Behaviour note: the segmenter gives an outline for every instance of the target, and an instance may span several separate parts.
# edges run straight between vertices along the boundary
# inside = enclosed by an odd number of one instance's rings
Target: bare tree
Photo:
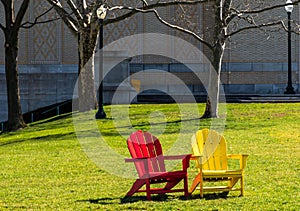
[[[4,33],[5,37],[5,68],[7,88],[8,114],[8,130],[16,130],[25,127],[25,123],[23,119],[20,101],[20,94],[18,76],[18,52],[19,32],[21,23],[27,10],[29,4],[29,0],[24,0],[21,5],[17,15],[15,15],[15,8],[14,1],[11,0],[7,1],[1,0],[2,5],[3,3],[5,14],[5,26],[0,23],[0,27]]]
[[[209,58],[217,74],[211,74],[217,76],[211,78],[209,87],[211,95],[207,98],[206,109],[202,118],[213,118],[218,117],[219,87],[222,61],[227,40],[232,36],[246,30],[271,27],[279,27],[287,30],[282,19],[277,17],[272,17],[272,13],[269,13],[270,17],[266,20],[259,20],[260,14],[274,10],[286,6],[284,2],[276,1],[267,1],[257,0],[253,1],[243,0],[217,0],[213,1],[207,0],[181,1],[177,0],[171,1],[166,0],[148,1],[147,0],[135,1],[142,4],[132,5],[113,4],[111,1],[89,1],[83,0],[77,1],[67,0],[63,1],[53,0],[47,0],[56,10],[65,23],[73,33],[74,35],[78,36],[79,73],[86,64],[88,60],[94,56],[99,30],[99,26],[96,14],[96,10],[103,4],[107,6],[107,12],[113,12],[120,9],[123,12],[114,14],[114,18],[105,20],[103,24],[108,24],[118,22],[138,13],[154,13],[160,22],[172,28],[189,34],[202,43],[210,51]],[[155,8],[161,7],[174,6],[193,6],[198,4],[210,5],[213,23],[213,27],[209,28],[210,34],[209,38],[205,37],[199,30],[192,31],[186,26],[180,25],[175,21],[163,19]],[[95,94],[88,93],[84,93],[84,90],[94,90],[89,87],[83,87],[93,83],[93,73],[89,72],[84,77],[80,79],[81,89],[79,92],[79,97],[85,101],[79,104],[84,106],[79,110],[87,110],[94,109]],[[65,2],[65,7],[62,6],[61,2]],[[293,4],[298,4],[298,0],[293,2]]]
[[[3,32],[5,36],[5,69],[7,89],[8,116],[8,124],[6,130],[11,131],[21,129],[25,127],[26,125],[23,118],[21,105],[20,100],[20,93],[18,73],[18,62],[19,40],[19,33],[21,28],[28,28],[32,27],[36,24],[41,23],[45,23],[54,20],[50,20],[39,22],[39,18],[49,12],[51,8],[43,13],[32,21],[23,22],[24,17],[28,9],[30,0],[24,0],[16,6],[15,1],[13,0],[1,0],[4,9],[5,17],[5,25],[0,24],[0,28]],[[18,7],[18,11],[16,11]]]
[[[244,0],[215,0],[213,1],[207,1],[197,2],[197,4],[201,4],[210,10],[210,13],[212,22],[212,26],[207,28],[208,32],[203,32],[198,29],[194,30],[190,29],[186,25],[180,25],[178,20],[166,20],[161,17],[157,10],[151,9],[122,8],[146,13],[153,12],[160,22],[172,28],[183,32],[189,34],[204,45],[210,52],[208,57],[212,64],[213,68],[217,74],[211,74],[209,88],[210,95],[207,97],[206,108],[202,118],[218,118],[219,89],[221,70],[221,66],[226,45],[229,38],[237,34],[247,30],[258,29],[271,32],[281,29],[288,30],[284,22],[284,18],[280,17],[271,11],[279,8],[283,8],[291,4],[296,5],[300,2],[299,0],[295,0],[291,3],[286,4],[283,2],[278,0],[270,1],[256,0],[252,1]],[[294,20],[294,28],[293,32],[299,34],[299,23]],[[261,18],[266,16],[269,18]],[[205,36],[205,34],[209,34],[209,36]]]
[[[116,13],[114,18],[105,20],[104,24],[114,23],[130,17],[138,13],[154,13],[159,21],[168,26],[175,29],[189,34],[201,42],[211,51],[211,55],[210,59],[214,68],[217,73],[217,77],[210,80],[210,89],[212,94],[207,100],[205,112],[203,116],[205,118],[218,117],[218,111],[219,85],[221,69],[221,65],[227,40],[232,36],[243,31],[258,28],[275,27],[275,26],[283,28],[287,30],[282,19],[270,18],[266,21],[258,21],[259,14],[286,6],[278,1],[267,2],[259,0],[253,1],[242,0],[238,1],[228,0],[219,0],[211,1],[207,0],[175,1],[152,1],[142,0],[137,2],[143,4],[129,5],[117,5],[107,1],[98,0],[94,1],[82,0],[78,1],[68,0],[63,1],[55,0],[47,0],[54,8],[74,35],[78,37],[78,52],[79,58],[78,73],[85,68],[92,70],[80,75],[79,85],[80,85],[79,99],[84,99],[79,109],[83,111],[95,108],[95,93],[85,93],[85,90],[94,90],[94,88],[88,87],[94,84],[93,68],[95,51],[99,33],[99,25],[96,11],[102,5],[106,5],[108,12],[113,12],[117,10],[122,10],[122,13]],[[15,13],[15,6],[13,0],[8,1],[0,0],[4,7],[6,17],[5,26],[0,23],[0,27],[5,35],[5,51],[6,57],[5,62],[8,96],[8,130],[16,130],[25,126],[20,105],[20,98],[18,80],[18,37],[20,28],[33,26],[34,23],[21,24],[29,4],[29,0],[24,0],[19,8],[16,16]],[[194,5],[197,4],[210,4],[213,9],[211,14],[214,21],[214,25],[210,30],[212,35],[212,39],[208,39],[197,31],[193,31],[185,26],[177,25],[177,21],[163,20],[155,8],[171,6]],[[86,67],[88,61],[90,61],[91,68]],[[293,4],[298,4],[300,1],[294,1]],[[299,26],[295,21],[295,27]]]
[[[5,37],[5,69],[7,88],[8,115],[8,123],[7,130],[16,130],[22,128],[26,126],[22,115],[22,111],[20,101],[20,93],[18,75],[18,62],[19,38],[19,34],[21,23],[28,8],[29,0],[24,0],[21,5],[18,12],[15,14],[15,5],[13,0],[7,0],[9,1],[0,0],[3,5],[5,14],[5,26],[0,23],[0,27],[4,33]]]
[[[68,0],[63,1],[55,0],[47,0],[55,9],[66,25],[70,30],[78,39],[78,51],[79,59],[78,72],[79,76],[78,83],[79,109],[81,111],[85,111],[95,109],[96,96],[94,91],[91,94],[91,90],[94,90],[94,61],[96,47],[100,29],[97,15],[97,11],[101,6],[105,6],[107,12],[114,13],[113,18],[104,20],[103,24],[105,25],[118,22],[137,14],[146,11],[151,11],[155,8],[181,4],[194,5],[200,2],[205,2],[205,0],[181,1],[154,1],[140,0],[123,3],[127,5],[117,4],[112,1],[98,0],[94,1],[90,0],[78,0],[80,1]]]

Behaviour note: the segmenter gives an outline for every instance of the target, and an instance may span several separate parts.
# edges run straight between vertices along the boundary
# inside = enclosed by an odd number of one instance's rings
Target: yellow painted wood
[[[198,171],[197,175],[194,179],[189,191],[191,193],[196,189],[200,189],[200,196],[203,197],[203,192],[231,191],[235,191],[239,190],[242,196],[244,193],[244,169],[246,166],[246,160],[249,155],[243,154],[239,154],[235,155],[231,154],[227,154],[227,149],[226,142],[225,138],[216,131],[207,129],[203,129],[196,132],[191,141],[192,145],[192,152],[193,154],[191,160],[195,160]],[[228,159],[238,159],[240,164],[240,169],[228,169]],[[228,181],[228,186],[204,186],[204,182],[218,182],[221,181]],[[236,188],[234,187],[238,182],[240,180],[240,187]]]

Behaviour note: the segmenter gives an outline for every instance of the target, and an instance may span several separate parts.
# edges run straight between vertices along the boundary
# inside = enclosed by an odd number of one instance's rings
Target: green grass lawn
[[[100,132],[95,132],[95,122],[87,114],[66,115],[30,124],[25,130],[0,135],[0,210],[133,210],[300,210],[300,103],[289,103],[287,104],[227,104],[227,117],[222,116],[224,121],[201,120],[194,118],[193,112],[181,113],[178,105],[174,104],[163,105],[157,104],[153,105],[105,106],[108,119],[96,121],[96,130],[101,132],[101,136],[105,143],[105,147],[115,152],[121,159],[114,159],[113,155],[104,150],[101,161],[93,159],[89,153],[85,153],[87,144],[98,139]],[[245,197],[238,197],[239,192],[230,192],[227,198],[222,198],[207,194],[204,199],[200,199],[197,191],[188,199],[183,198],[181,193],[168,194],[163,197],[159,196],[153,197],[153,201],[146,201],[145,194],[138,194],[130,199],[123,200],[125,195],[133,183],[133,179],[120,177],[123,173],[125,163],[122,159],[130,156],[126,147],[126,137],[131,131],[139,129],[152,131],[160,138],[164,151],[168,152],[178,140],[182,140],[179,145],[185,142],[189,144],[190,134],[196,128],[213,127],[224,128],[224,136],[227,138],[228,153],[245,153],[250,154],[245,171]],[[196,170],[192,163],[188,173],[192,177]],[[204,109],[204,105],[199,103],[200,114]],[[183,107],[189,109],[192,105],[184,103]],[[128,108],[128,115],[123,112]]]

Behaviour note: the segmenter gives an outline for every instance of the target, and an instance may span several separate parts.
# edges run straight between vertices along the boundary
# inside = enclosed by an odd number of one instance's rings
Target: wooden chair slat
[[[249,156],[244,154],[236,155],[227,155],[227,149],[226,142],[225,138],[216,131],[212,130],[204,129],[196,132],[196,133],[192,138],[192,149],[193,157],[196,161],[196,166],[199,172],[195,178],[194,177],[193,183],[189,190],[190,194],[195,190],[197,186],[200,186],[200,196],[203,197],[203,189],[206,192],[224,191],[225,192],[233,190],[240,190],[242,196],[244,193],[244,170],[246,163],[246,158]],[[228,185],[223,188],[215,188],[211,186],[204,187],[204,182],[217,182],[220,181],[228,181]],[[240,163],[240,169],[234,170],[228,170],[228,159],[239,159]],[[240,180],[240,188],[234,188],[235,184]]]
[[[191,154],[184,155],[178,156],[173,156],[172,159],[182,159],[183,168],[181,171],[177,171],[167,172],[165,166],[164,158],[162,148],[160,142],[157,137],[154,136],[148,132],[138,131],[132,133],[127,140],[128,149],[133,159],[124,159],[128,162],[130,161],[134,162],[136,169],[138,173],[139,177],[132,186],[130,190],[128,191],[127,196],[131,196],[138,192],[146,192],[148,201],[151,199],[151,194],[157,194],[183,191],[185,196],[188,196],[188,190],[187,169],[189,166],[189,162]],[[165,183],[165,186],[160,188],[151,188],[151,184],[156,184],[159,183]],[[179,188],[174,188],[182,179],[185,187],[178,189]],[[147,189],[141,189],[145,185]],[[170,155],[166,157],[170,160]]]

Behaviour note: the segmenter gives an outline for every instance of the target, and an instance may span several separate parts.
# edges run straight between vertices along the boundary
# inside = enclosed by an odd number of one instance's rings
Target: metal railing
[[[55,116],[57,116],[72,111],[72,100],[66,100],[66,101],[41,108],[23,114],[24,121],[27,123],[31,123],[48,118]],[[4,131],[6,128],[7,121],[3,121],[5,122],[0,122],[0,131]]]

